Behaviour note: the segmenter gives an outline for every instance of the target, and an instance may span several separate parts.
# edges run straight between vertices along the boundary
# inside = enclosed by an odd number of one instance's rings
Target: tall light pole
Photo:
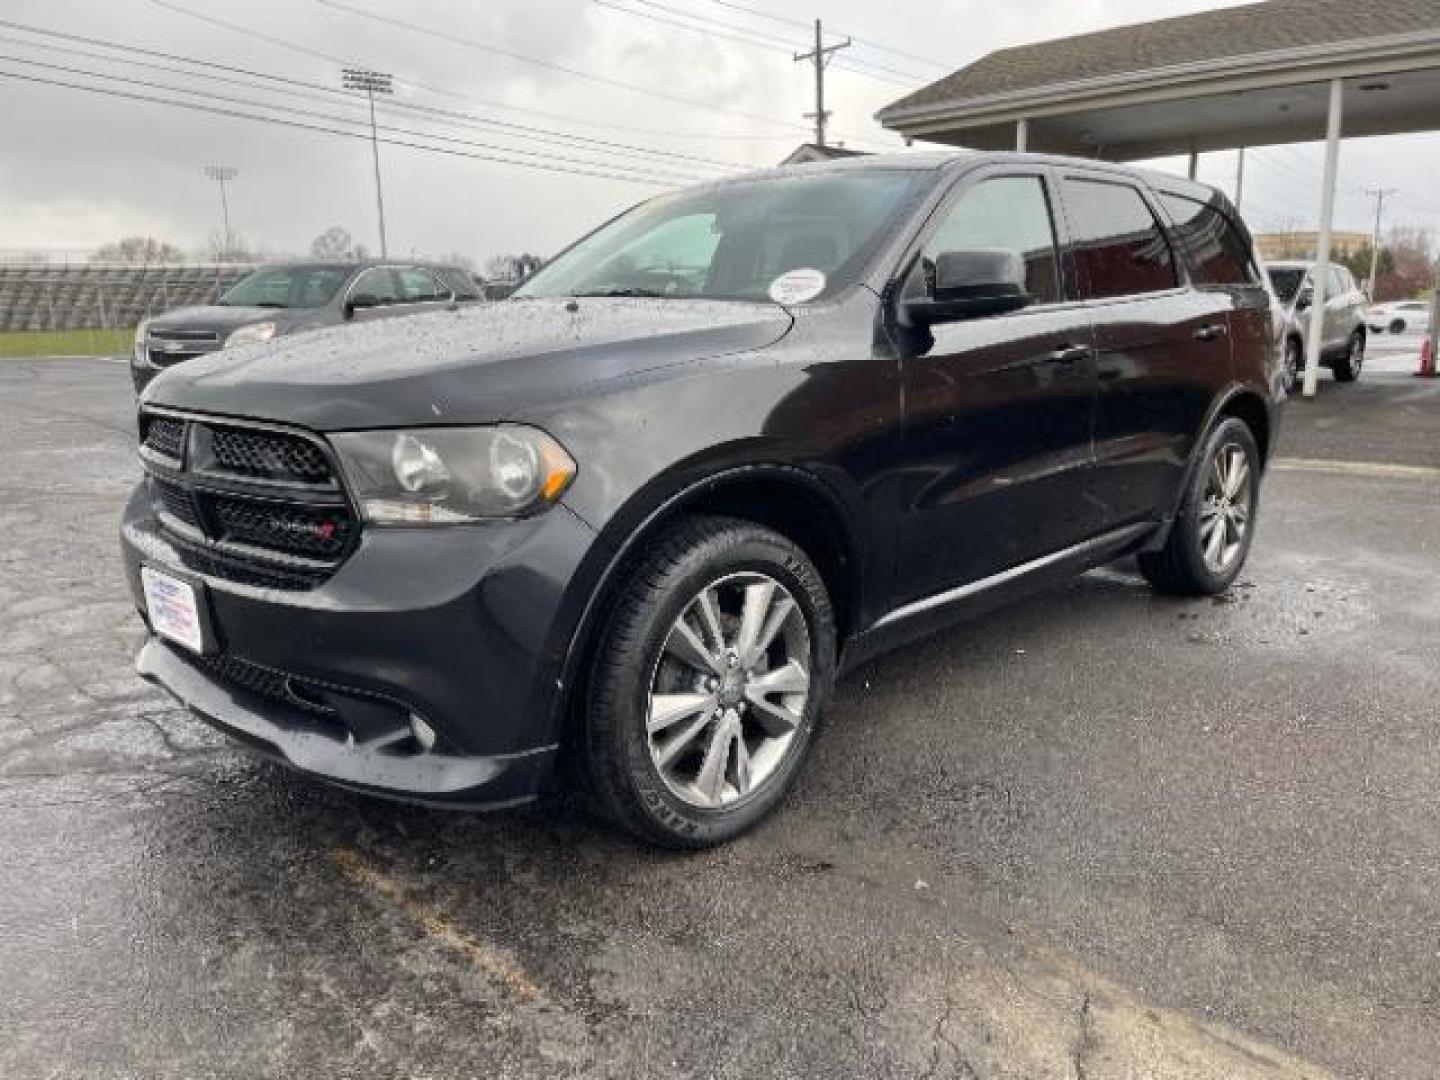
[[[372,131],[372,148],[381,256],[388,256],[375,110],[375,94],[393,94],[393,75],[363,69],[345,68],[342,73],[342,84],[345,89],[364,91],[368,96],[370,123]]]
[[[238,171],[234,166],[212,165],[204,166],[204,173],[208,178],[217,182],[220,190],[223,228],[223,249],[222,256],[229,257],[233,247],[226,189],[226,183],[235,179],[238,175]]]
[[[1385,200],[1390,196],[1398,193],[1397,189],[1376,189],[1366,189],[1366,194],[1376,199],[1376,214],[1372,245],[1372,254],[1367,291],[1370,301],[1375,303],[1383,209]]]
[[[851,46],[852,42],[848,37],[845,41],[826,47],[823,43],[823,33],[821,19],[815,19],[815,47],[811,52],[794,54],[793,60],[797,62],[813,61],[815,78],[815,97],[816,101],[814,113],[804,114],[806,118],[813,118],[815,122],[816,145],[822,148],[826,146],[826,130],[830,112],[825,109],[824,100],[824,72],[831,56],[840,50]]]

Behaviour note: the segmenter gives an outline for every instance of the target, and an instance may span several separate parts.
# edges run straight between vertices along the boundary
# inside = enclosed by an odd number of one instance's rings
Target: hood
[[[288,309],[244,306],[198,305],[171,310],[150,319],[148,325],[151,330],[178,329],[215,331],[223,338],[225,334],[244,325],[259,322],[272,321],[283,326],[299,322],[316,313],[309,309]]]
[[[757,349],[775,342],[790,329],[792,317],[778,304],[626,298],[536,299],[514,300],[345,325],[216,353],[167,370],[147,388],[144,400],[149,404],[292,423],[320,431],[431,424],[487,423],[505,419],[527,404],[572,395],[593,384],[720,355]]]

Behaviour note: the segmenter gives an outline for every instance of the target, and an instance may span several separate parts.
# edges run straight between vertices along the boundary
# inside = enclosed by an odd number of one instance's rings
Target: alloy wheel
[[[1349,363],[1352,372],[1358,376],[1363,366],[1365,358],[1365,346],[1364,339],[1356,333],[1351,339],[1349,353]]]
[[[1208,469],[1206,485],[1200,511],[1200,542],[1206,567],[1214,574],[1223,574],[1230,570],[1243,551],[1246,535],[1250,527],[1254,505],[1254,478],[1248,456],[1240,444],[1228,443],[1217,451]]]
[[[811,685],[810,630],[803,611],[788,590],[773,578],[759,572],[742,572],[713,581],[689,601],[668,632],[650,679],[646,732],[652,763],[672,794],[688,804],[707,809],[727,809],[753,796],[773,778],[800,730]]]

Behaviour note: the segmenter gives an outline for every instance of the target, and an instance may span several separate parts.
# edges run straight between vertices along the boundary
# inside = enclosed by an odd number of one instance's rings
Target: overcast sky
[[[813,82],[809,67],[793,63],[784,48],[808,46],[805,29],[781,20],[813,17],[857,39],[828,75],[834,137],[863,150],[901,145],[873,121],[874,111],[919,85],[1000,47],[1220,6],[1224,0],[897,0],[813,0],[808,4],[744,0],[306,0],[4,0],[0,20],[232,66],[254,75],[194,66],[189,77],[160,69],[182,66],[167,58],[122,54],[159,67],[144,68],[106,61],[104,48],[0,26],[0,70],[356,132],[365,106],[316,88],[264,81],[265,74],[331,88],[338,83],[340,60],[395,73],[397,110],[384,107],[379,117],[390,138],[446,147],[453,156],[388,145],[381,148],[391,253],[487,255],[513,251],[551,252],[600,220],[662,188],[738,167],[773,164],[806,137]],[[83,249],[140,232],[195,250],[219,227],[219,193],[201,170],[211,162],[240,171],[230,190],[233,225],[254,247],[303,253],[315,235],[335,224],[377,247],[369,143],[358,139],[0,77],[0,249]],[[1347,141],[1343,155],[1337,228],[1368,228],[1372,209],[1363,187],[1396,187],[1393,220],[1440,227],[1440,193],[1433,182],[1440,135]],[[1318,146],[1256,150],[1247,168],[1246,211],[1256,229],[1313,226],[1319,198]],[[1217,153],[1202,158],[1201,178],[1231,189],[1235,157]],[[577,175],[458,155],[504,156],[561,169],[627,174],[629,180]],[[182,7],[275,38],[267,41],[182,14]],[[677,10],[707,19],[708,33],[675,26]],[[402,19],[434,34],[375,21],[355,11]],[[175,86],[240,99],[229,103],[178,91]],[[238,82],[214,82],[195,77],[206,71]],[[736,42],[719,23],[746,30]],[[746,6],[780,18],[747,16]],[[531,132],[476,121],[529,126]]]

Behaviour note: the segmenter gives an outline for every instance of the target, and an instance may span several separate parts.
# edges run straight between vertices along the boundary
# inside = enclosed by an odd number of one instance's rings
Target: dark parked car
[[[359,321],[479,300],[479,293],[468,273],[454,267],[388,262],[279,264],[263,267],[241,279],[212,305],[179,308],[141,323],[137,328],[131,364],[135,387],[139,390],[166,367],[232,346],[269,341],[273,338],[354,320]]]
[[[631,210],[576,244],[504,302],[242,348],[165,373],[140,402],[144,478],[124,514],[123,547],[132,593],[152,632],[138,669],[221,730],[304,771],[366,791],[434,802],[515,804],[566,776],[601,813],[654,843],[699,846],[736,836],[777,804],[805,761],[838,670],[886,647],[1099,564],[1132,554],[1157,589],[1180,594],[1219,594],[1237,577],[1252,541],[1261,473],[1275,433],[1278,366],[1269,302],[1245,229],[1224,196],[1205,186],[1101,164],[1018,155],[912,155],[786,169],[665,195]]]

